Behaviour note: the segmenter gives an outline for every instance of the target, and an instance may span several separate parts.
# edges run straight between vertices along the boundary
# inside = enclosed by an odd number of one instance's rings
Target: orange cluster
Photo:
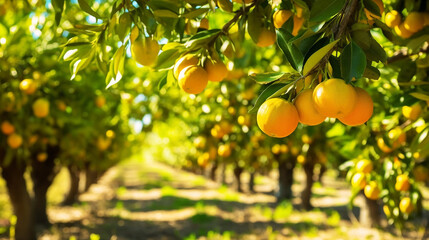
[[[303,17],[303,10],[300,6],[296,5],[295,6],[296,13],[294,13],[290,10],[287,10],[283,9],[276,11],[273,15],[273,22],[275,27],[277,28],[281,28],[284,24],[285,22],[289,20],[289,18],[293,16],[293,26],[292,35],[295,36],[297,35],[299,31],[302,27],[305,20]]]
[[[343,123],[350,126],[356,126],[364,124],[372,116],[373,110],[373,102],[369,94],[364,90],[358,87],[354,87],[339,79],[334,78],[324,81],[317,85],[315,89],[307,89],[300,92],[296,98],[294,104],[282,98],[273,98],[269,99],[262,104],[258,111],[257,118],[258,125],[263,132],[272,137],[282,138],[291,134],[296,128],[299,121],[303,124],[312,126],[320,124],[328,117],[333,118],[337,118]]]
[[[226,66],[223,62],[219,60],[211,59],[207,58],[204,63],[204,67],[199,65],[200,59],[195,55],[191,54],[187,54],[181,58],[176,61],[173,71],[175,77],[178,81],[180,87],[186,92],[190,94],[198,94],[202,92],[206,87],[209,81],[215,82],[219,82],[223,80],[228,74],[228,70]]]
[[[397,10],[392,10],[385,15],[385,21],[386,25],[394,29],[397,35],[403,38],[408,38],[423,29],[424,27],[429,25],[429,13],[425,12],[410,12],[403,21],[401,15]]]

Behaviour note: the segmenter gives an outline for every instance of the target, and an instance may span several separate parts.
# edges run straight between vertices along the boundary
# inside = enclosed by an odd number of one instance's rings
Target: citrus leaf
[[[65,5],[65,1],[63,0],[52,0],[51,3],[54,9],[55,13],[55,21],[57,25],[59,25],[61,20],[63,10]]]
[[[78,0],[78,3],[81,9],[87,13],[93,16],[98,19],[102,19],[102,17],[92,9],[86,1],[87,0]]]
[[[364,77],[375,80],[378,80],[380,77],[380,70],[379,72],[378,68],[368,65],[368,63],[367,62],[367,67],[365,69],[363,76]]]
[[[410,93],[410,95],[418,99],[426,101],[429,101],[429,95],[427,95],[422,93],[416,92],[412,92],[414,93]]]
[[[252,113],[257,113],[257,110],[258,112],[260,106],[271,96],[276,93],[279,89],[280,89],[287,85],[285,84],[273,84],[269,86],[259,95],[259,96],[257,99],[255,104],[253,108],[249,110],[249,113],[254,114]]]
[[[340,12],[340,11],[343,7],[345,3],[345,0],[333,0],[329,1],[323,0],[316,0],[313,4],[310,13],[310,19],[308,19],[312,22],[320,22],[328,20]]]
[[[302,68],[304,58],[302,53],[299,49],[295,44],[289,42],[290,38],[291,39],[292,35],[284,29],[281,28],[276,30],[277,34],[277,42],[279,46],[285,55],[290,64],[296,71],[300,72]]]
[[[340,58],[341,68],[341,73],[342,77],[346,82],[350,82],[353,79],[359,79],[362,77],[365,70],[367,61],[366,60],[366,56],[362,49],[353,41],[345,47],[342,53]]]
[[[177,49],[169,49],[160,53],[153,68],[159,70],[167,69],[172,67],[174,64],[176,60],[180,55],[180,51]]]
[[[200,9],[196,9],[192,11],[186,13],[182,15],[182,17],[189,18],[195,18],[209,11],[209,8],[198,8]]]
[[[339,40],[336,40],[323,47],[309,57],[304,66],[303,71],[303,75],[305,75],[313,69],[326,55],[336,44]]]
[[[172,11],[165,9],[162,9],[158,10],[154,10],[153,13],[155,17],[166,18],[178,18],[179,16],[179,15]]]
[[[381,17],[380,13],[380,9],[376,3],[374,2],[376,1],[370,0],[363,0],[363,3],[366,9],[373,14],[377,16]]]
[[[258,83],[262,84],[266,84],[277,80],[283,76],[285,74],[283,73],[275,72],[272,72],[268,73],[262,73],[256,74],[256,73],[249,75],[250,78]]]

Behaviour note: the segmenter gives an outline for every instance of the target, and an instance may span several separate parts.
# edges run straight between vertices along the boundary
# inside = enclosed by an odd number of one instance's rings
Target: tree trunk
[[[65,205],[71,205],[77,202],[79,194],[80,171],[77,167],[73,165],[69,165],[68,168],[69,173],[70,177],[70,187],[67,195],[64,200],[62,204]]]
[[[97,182],[98,178],[98,174],[97,171],[93,170],[88,166],[85,170],[85,185],[84,192],[87,192],[92,185]]]
[[[243,192],[241,182],[241,175],[244,169],[244,168],[237,166],[234,169],[234,175],[236,180],[237,186],[237,191],[239,192]]]
[[[27,190],[26,182],[23,175],[26,169],[26,165],[16,159],[12,159],[12,162],[7,166],[2,168],[2,175],[5,180],[9,195],[11,203],[14,209],[14,213],[17,217],[17,221],[15,227],[15,240],[36,240],[35,225],[31,205],[32,207],[30,195]]]
[[[301,196],[302,205],[303,209],[307,210],[311,210],[313,207],[310,200],[311,200],[312,190],[312,186],[314,182],[314,177],[313,179],[314,171],[314,164],[312,160],[313,159],[307,159],[309,160],[305,162],[303,166],[305,172],[306,178],[306,184]]]
[[[361,193],[365,199],[364,204],[360,210],[360,215],[359,220],[361,225],[365,227],[376,227],[380,226],[381,221],[380,214],[380,206],[377,201],[378,200],[373,200],[369,199],[362,193]]]
[[[250,176],[248,186],[250,192],[254,193],[255,191],[254,187],[255,183],[253,182],[255,182],[255,178],[256,172],[254,171],[250,173]]]
[[[322,178],[327,169],[325,164],[322,164],[321,162],[320,167],[320,171],[318,177],[318,183],[319,181],[322,185]]]
[[[292,199],[293,195],[292,191],[293,177],[293,171],[296,164],[296,160],[291,158],[289,159],[281,161],[279,161],[278,172],[279,170],[279,177],[278,181],[279,185],[279,190],[277,198],[277,201],[280,202],[284,200],[287,200]]]
[[[33,214],[36,225],[49,226],[50,224],[46,211],[47,207],[47,192],[53,181],[58,172],[55,168],[55,160],[58,155],[59,151],[59,146],[48,146],[48,156],[46,161],[42,162],[38,161],[34,156],[32,163],[32,168],[31,175],[33,183],[33,190],[34,194],[33,205]]]
[[[216,171],[218,167],[218,166],[217,162],[215,162],[212,167],[210,171],[210,178],[212,181],[216,181]]]
[[[224,163],[222,164],[221,173],[221,183],[224,185],[226,185],[226,164]]]

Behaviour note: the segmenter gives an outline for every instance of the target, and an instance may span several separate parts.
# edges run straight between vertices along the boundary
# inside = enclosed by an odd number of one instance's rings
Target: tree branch
[[[230,28],[232,24],[236,23],[239,18],[244,14],[250,10],[250,9],[256,5],[257,1],[254,1],[252,4],[246,7],[236,11],[235,13],[236,13],[234,17],[228,22],[224,25],[221,32],[225,34],[227,34],[229,29]]]
[[[428,53],[429,51],[429,45],[427,44],[425,44],[419,51],[419,52],[413,54],[409,53],[408,54],[407,48],[403,48],[395,52],[392,56],[387,59],[387,64],[390,64],[399,61],[403,59],[409,58],[413,56],[417,55],[421,53]]]

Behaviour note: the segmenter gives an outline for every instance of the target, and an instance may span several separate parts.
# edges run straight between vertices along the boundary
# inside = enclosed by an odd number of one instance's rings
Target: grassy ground
[[[178,170],[156,162],[141,162],[134,160],[122,164],[108,171],[98,184],[92,186],[89,192],[81,196],[79,204],[71,207],[57,206],[64,194],[68,180],[66,170],[60,173],[49,193],[49,218],[54,224],[52,228],[42,233],[41,239],[189,239],[346,239],[404,239],[394,234],[393,228],[371,229],[361,228],[355,221],[352,212],[358,213],[361,198],[356,200],[357,207],[351,212],[346,207],[350,194],[347,184],[336,179],[335,172],[328,172],[323,185],[315,184],[312,202],[316,209],[308,212],[298,210],[299,202],[298,194],[291,202],[276,203],[273,194],[276,185],[274,176],[256,177],[256,194],[237,193],[230,187],[220,185],[201,176]],[[5,192],[4,182],[0,182],[0,239],[7,239],[7,225],[11,212]],[[407,233],[410,238],[421,238],[424,232],[424,223],[415,222],[413,231]],[[298,169],[296,181],[293,187],[294,193],[299,193],[303,187],[303,174]],[[428,197],[428,193],[425,189],[424,196]],[[244,176],[245,183],[248,176]],[[232,182],[231,178],[226,182]]]

